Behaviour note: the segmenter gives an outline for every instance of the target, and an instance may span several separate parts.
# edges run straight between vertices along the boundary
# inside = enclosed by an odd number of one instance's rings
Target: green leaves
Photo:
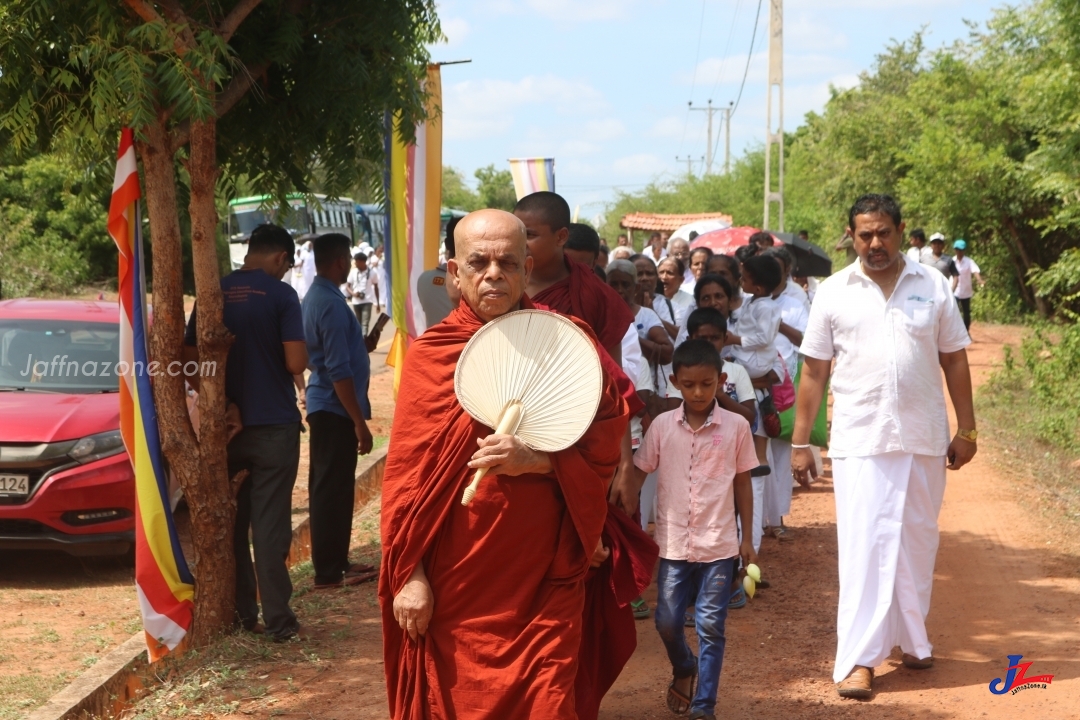
[[[317,178],[321,190],[334,196],[374,183],[381,174],[385,112],[400,112],[409,127],[424,115],[424,97],[420,85],[428,60],[426,45],[441,36],[433,0],[264,0],[243,20],[227,44],[218,32],[219,23],[239,2],[206,3],[196,0],[153,5],[164,17],[148,22],[135,15],[123,0],[0,0],[0,145],[22,151],[48,148],[67,135],[76,134],[86,162],[112,156],[120,126],[142,128],[162,118],[176,138],[184,139],[188,123],[218,116],[218,157],[225,171],[253,179],[253,191],[278,194],[310,190]]]

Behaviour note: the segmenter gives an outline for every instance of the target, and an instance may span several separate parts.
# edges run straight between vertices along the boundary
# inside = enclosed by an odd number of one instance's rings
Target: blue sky
[[[471,180],[474,169],[493,163],[505,169],[509,157],[541,156],[556,157],[556,189],[588,219],[599,215],[618,190],[632,191],[651,181],[686,173],[686,156],[694,158],[694,173],[701,173],[706,144],[705,112],[687,112],[687,103],[725,105],[736,99],[746,64],[759,0],[444,0],[438,10],[448,42],[430,48],[435,61],[471,59],[473,63],[443,68],[444,163],[459,168]],[[821,111],[831,85],[850,88],[891,39],[906,39],[924,25],[931,50],[968,36],[964,19],[985,22],[999,2],[963,0],[786,0],[784,10],[785,129],[794,130],[808,111]],[[733,158],[764,140],[769,0],[764,0],[743,94],[731,125]],[[724,140],[720,134],[713,171],[722,170]],[[719,136],[719,112],[713,124]]]

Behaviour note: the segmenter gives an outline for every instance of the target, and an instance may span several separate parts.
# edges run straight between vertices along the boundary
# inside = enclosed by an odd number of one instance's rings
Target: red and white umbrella
[[[737,248],[748,244],[749,238],[760,230],[756,228],[745,226],[741,227],[734,227],[711,231],[697,236],[690,244],[691,248],[706,247],[718,254],[734,255]]]

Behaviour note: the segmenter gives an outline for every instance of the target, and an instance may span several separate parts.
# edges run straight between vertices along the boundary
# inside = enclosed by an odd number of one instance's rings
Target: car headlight
[[[83,464],[120,453],[124,450],[123,440],[119,430],[114,430],[85,437],[77,441],[68,454],[73,460]]]

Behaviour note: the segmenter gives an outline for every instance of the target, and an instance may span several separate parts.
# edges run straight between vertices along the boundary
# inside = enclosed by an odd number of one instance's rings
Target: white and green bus
[[[349,236],[356,243],[357,233],[354,203],[349,197],[328,201],[325,195],[306,195],[297,193],[288,195],[290,211],[282,213],[273,196],[267,195],[242,198],[230,201],[226,232],[229,241],[230,257],[234,269],[241,267],[247,251],[247,240],[251,233],[258,225],[272,222],[283,226],[297,239],[310,234],[340,233]]]

